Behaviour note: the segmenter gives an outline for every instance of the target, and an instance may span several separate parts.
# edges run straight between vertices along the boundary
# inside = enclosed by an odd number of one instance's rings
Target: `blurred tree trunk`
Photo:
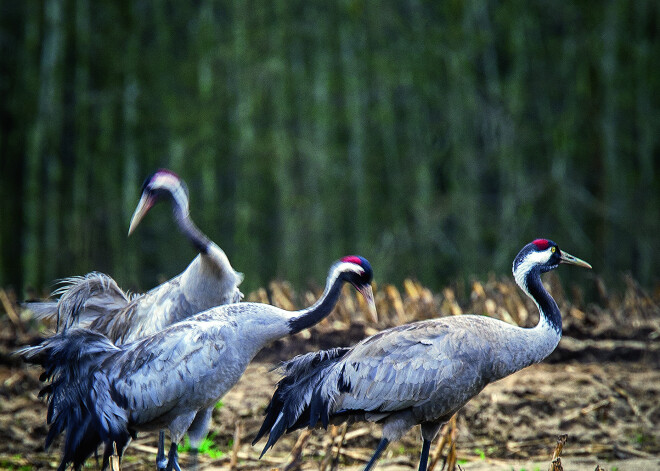
[[[28,147],[25,176],[26,200],[24,208],[25,232],[25,241],[23,257],[24,286],[40,287],[45,280],[53,280],[55,276],[56,255],[58,251],[57,224],[60,219],[59,214],[58,195],[55,190],[60,176],[58,153],[59,149],[62,112],[61,108],[63,49],[64,34],[62,19],[63,0],[54,0],[44,4],[44,32],[39,71],[39,91],[38,108],[28,141]]]
[[[367,140],[365,125],[367,117],[367,106],[368,92],[363,62],[361,54],[365,46],[364,30],[347,18],[339,21],[339,37],[344,98],[344,103],[347,138],[346,148],[347,160],[347,171],[346,181],[349,191],[342,199],[347,203],[344,207],[345,215],[349,222],[350,232],[344,235],[355,250],[360,251],[369,246],[370,220],[369,214],[370,204],[368,191],[369,187],[368,175],[365,162],[367,158],[366,154]]]
[[[658,174],[660,76],[654,62],[660,51],[658,2],[615,0],[598,9],[582,3],[541,4],[516,0],[504,2],[286,2],[247,4],[235,1],[96,3],[86,0],[27,1],[2,5],[0,33],[6,54],[0,59],[0,124],[0,199],[0,282],[42,288],[58,278],[100,269],[143,289],[182,270],[195,252],[173,232],[169,208],[159,205],[131,239],[126,239],[127,224],[139,196],[139,182],[158,167],[171,167],[189,183],[192,215],[201,227],[226,250],[236,268],[246,273],[246,291],[277,276],[298,283],[321,277],[331,259],[356,251],[371,258],[379,278],[396,283],[410,275],[433,287],[454,279],[509,271],[511,259],[524,241],[540,236],[551,237],[597,265],[608,280],[618,280],[618,272],[629,270],[646,286],[658,282],[660,186]]]

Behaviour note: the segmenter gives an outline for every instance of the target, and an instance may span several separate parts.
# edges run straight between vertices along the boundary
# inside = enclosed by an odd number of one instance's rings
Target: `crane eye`
[[[551,252],[554,253],[556,252],[556,247],[552,246],[554,247],[551,247]]]

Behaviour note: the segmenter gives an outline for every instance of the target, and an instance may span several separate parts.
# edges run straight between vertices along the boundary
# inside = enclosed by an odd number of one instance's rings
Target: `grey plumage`
[[[171,201],[174,220],[181,231],[200,253],[181,274],[143,294],[130,295],[121,290],[111,277],[102,273],[93,272],[84,276],[67,278],[53,294],[61,296],[56,303],[29,303],[25,306],[34,312],[36,317],[55,319],[58,332],[64,332],[75,327],[88,329],[102,334],[119,345],[131,342],[160,331],[173,324],[215,306],[239,302],[243,296],[239,288],[244,276],[233,269],[224,251],[202,233],[190,219],[188,193],[185,183],[175,173],[162,168],[146,179],[142,189],[142,194],[130,223],[129,234],[134,230],[152,206],[158,201]],[[212,409],[201,412],[196,435],[190,437],[192,446],[197,447],[206,434],[208,422]],[[164,438],[162,434],[159,440],[159,466],[163,467],[166,461],[162,452]]]
[[[284,364],[284,374],[266,411],[266,418],[254,442],[267,433],[269,437],[264,452],[273,445],[282,434],[302,427],[344,422],[365,421],[380,422],[383,426],[383,438],[367,469],[372,466],[390,441],[397,440],[413,426],[420,424],[424,443],[420,465],[421,470],[425,469],[429,446],[442,424],[488,384],[543,359],[556,347],[561,335],[561,317],[556,304],[543,288],[540,281],[540,273],[554,268],[561,262],[589,266],[584,262],[560,251],[555,243],[534,241],[521,250],[514,265],[514,273],[521,288],[538,303],[541,317],[537,327],[525,329],[483,316],[465,315],[424,321],[388,329],[364,340],[351,348],[312,353],[298,357]]]
[[[27,303],[26,307],[34,312],[37,317],[55,319],[58,331],[74,327],[88,328],[103,334],[116,343],[126,343],[158,331],[173,323],[215,306],[240,301],[243,296],[238,287],[244,277],[233,269],[225,253],[196,227],[189,216],[188,192],[184,182],[170,170],[161,169],[148,178],[143,186],[142,196],[133,216],[130,227],[132,232],[150,208],[159,200],[168,200],[172,202],[174,220],[180,229],[200,253],[181,274],[141,295],[130,295],[123,292],[112,278],[102,273],[93,272],[81,277],[73,277],[63,280],[62,286],[53,293],[60,296],[58,303]]]
[[[120,289],[114,279],[107,275],[99,272],[92,272],[83,276],[76,276],[64,279],[60,283],[60,287],[53,292],[54,296],[61,296],[57,302],[32,302],[25,305],[37,318],[50,320],[55,322],[57,331],[66,330],[72,327],[83,327],[87,328],[98,319],[110,317],[126,308],[131,300],[131,296]]]
[[[70,462],[78,469],[99,444],[106,443],[106,453],[113,441],[121,446],[120,453],[136,431],[169,428],[172,441],[169,466],[177,467],[176,446],[186,432],[205,433],[204,422],[207,412],[241,376],[254,355],[265,345],[274,340],[309,327],[329,314],[338,300],[343,283],[350,282],[364,295],[372,308],[373,302],[370,285],[372,278],[371,268],[364,258],[352,256],[338,261],[331,267],[323,296],[311,307],[295,312],[289,312],[266,304],[242,303],[219,306],[172,325],[161,331],[128,344],[115,345],[100,334],[84,329],[72,329],[46,340],[38,346],[26,348],[18,352],[26,361],[40,365],[45,369],[44,379],[51,379],[43,392],[49,396],[49,441],[59,433],[66,432],[61,470]]]

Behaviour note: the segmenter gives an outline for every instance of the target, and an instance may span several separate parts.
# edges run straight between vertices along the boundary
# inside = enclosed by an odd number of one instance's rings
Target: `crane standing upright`
[[[28,303],[27,307],[43,318],[56,318],[58,332],[75,327],[83,327],[102,334],[118,345],[128,343],[160,331],[172,324],[215,306],[239,302],[243,296],[238,287],[244,277],[233,269],[224,251],[197,228],[189,215],[189,195],[184,181],[175,173],[167,169],[160,169],[145,179],[142,188],[141,197],[130,222],[128,234],[132,233],[150,209],[159,201],[171,201],[174,222],[199,253],[181,274],[143,294],[131,297],[124,292],[111,277],[102,273],[93,272],[81,277],[70,277],[57,292],[62,295],[57,302]],[[164,431],[159,434],[157,463],[160,470],[164,469],[167,462],[164,451]],[[210,422],[213,406],[200,412],[196,420],[204,430],[203,438]],[[201,444],[191,439],[191,446],[194,450]]]
[[[540,318],[535,328],[520,328],[492,318],[474,315],[462,315],[418,322],[389,329],[367,338],[350,348],[339,348],[302,355],[283,364],[284,373],[266,410],[266,417],[253,444],[268,432],[269,438],[261,455],[271,448],[282,434],[301,428],[340,422],[366,421],[377,422],[383,425],[382,438],[364,471],[371,469],[390,441],[398,440],[413,426],[420,424],[423,443],[419,466],[420,471],[426,470],[430,445],[442,424],[488,384],[544,359],[554,350],[560,339],[562,331],[561,314],[555,301],[543,286],[540,275],[565,263],[591,268],[589,264],[560,250],[556,243],[545,239],[537,239],[523,248],[513,261],[513,274],[517,284],[538,306]]]
[[[211,407],[240,379],[248,364],[260,349],[275,339],[296,333],[317,323],[330,314],[338,300],[343,283],[350,283],[364,296],[375,318],[375,307],[371,285],[373,274],[369,262],[360,256],[348,256],[334,263],[330,268],[324,292],[314,305],[293,313],[267,304],[241,303],[219,306],[172,325],[163,330],[134,342],[118,346],[99,333],[86,329],[73,329],[45,340],[39,345],[22,349],[18,352],[25,361],[44,366],[44,378],[52,381],[41,391],[49,396],[49,430],[46,446],[59,434],[66,431],[63,455],[59,470],[64,470],[70,462],[77,470],[101,443],[105,443],[104,468],[108,460],[108,451],[115,442],[120,457],[135,431],[168,428],[172,439],[167,468],[179,470],[177,445],[187,431],[191,441],[200,441],[206,433],[205,425],[197,420],[199,413]]]

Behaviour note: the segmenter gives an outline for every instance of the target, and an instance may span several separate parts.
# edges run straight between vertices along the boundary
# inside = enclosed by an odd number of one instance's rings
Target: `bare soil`
[[[560,460],[566,470],[593,470],[598,465],[607,470],[660,470],[660,352],[658,304],[646,297],[650,304],[632,321],[623,304],[611,312],[596,307],[579,309],[572,305],[560,305],[565,315],[565,335],[556,351],[543,363],[528,368],[489,386],[459,413],[454,436],[458,466],[464,470],[548,470],[559,434],[569,435]],[[224,452],[201,454],[202,469],[303,469],[307,470],[330,469],[333,464],[340,469],[361,470],[379,440],[380,426],[371,424],[353,424],[345,433],[342,428],[316,429],[303,442],[301,459],[293,459],[290,452],[303,432],[297,432],[285,437],[260,461],[259,455],[264,442],[250,446],[280,373],[273,369],[279,362],[306,351],[354,343],[378,329],[368,328],[359,320],[351,324],[335,321],[327,321],[308,332],[276,343],[259,355],[240,381],[224,398],[214,414],[212,430],[212,448]],[[0,314],[0,469],[55,469],[59,463],[59,441],[47,452],[42,449],[47,432],[45,403],[36,396],[41,386],[38,369],[24,365],[10,352],[38,338],[37,326]],[[377,470],[416,469],[421,443],[418,430],[414,429],[399,442],[391,444],[377,466]],[[152,469],[155,460],[156,434],[142,434],[129,447],[122,463],[123,471]],[[378,309],[385,317],[384,323],[396,323],[396,303]],[[448,292],[433,301],[441,312],[447,307]],[[448,448],[440,456],[436,470],[441,470]],[[183,452],[181,461],[184,468],[189,462],[189,456]],[[593,327],[596,316],[602,316],[597,329]],[[98,466],[91,458],[87,465],[95,470]],[[402,296],[407,309],[408,298]]]

